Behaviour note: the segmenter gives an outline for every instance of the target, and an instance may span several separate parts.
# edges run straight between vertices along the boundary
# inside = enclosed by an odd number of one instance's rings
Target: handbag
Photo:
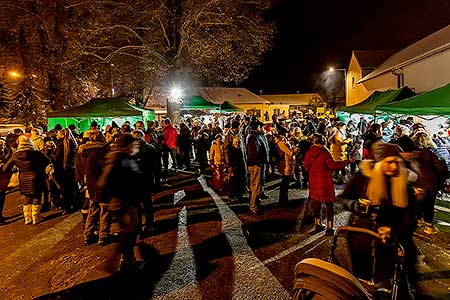
[[[10,178],[7,187],[9,189],[13,189],[19,187],[19,172],[15,172],[14,174],[13,172]]]

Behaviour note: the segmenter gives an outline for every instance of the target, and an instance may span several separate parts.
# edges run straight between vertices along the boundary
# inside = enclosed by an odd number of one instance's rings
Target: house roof
[[[319,94],[315,93],[311,93],[307,94],[284,94],[266,95],[262,95],[262,97],[269,101],[270,101],[271,104],[276,104],[297,105],[309,105],[311,101],[315,100],[320,102],[324,100],[322,98]]]
[[[354,50],[353,53],[355,56],[359,64],[362,68],[374,68],[374,69],[382,64],[382,63],[396,52],[395,50]]]
[[[378,76],[396,69],[399,69],[403,67],[426,58],[439,52],[446,50],[450,48],[450,25],[424,38],[391,56],[383,63],[365,77],[357,82],[360,83]]]
[[[206,87],[199,89],[200,94],[209,101],[216,103],[222,103],[225,101],[231,102],[233,104],[270,104],[270,102],[262,97],[255,94],[244,88],[235,88],[213,87]]]

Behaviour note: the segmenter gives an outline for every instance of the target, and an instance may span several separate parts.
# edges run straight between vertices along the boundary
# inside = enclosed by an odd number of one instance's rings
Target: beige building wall
[[[397,76],[392,74],[393,73],[387,73],[383,74],[368,80],[362,83],[367,90],[369,91],[369,95],[372,93],[376,90],[380,91],[384,91],[390,89],[397,89],[398,87],[398,81]]]
[[[371,94],[363,84],[356,84],[362,77],[362,69],[353,53],[349,66],[347,74],[346,83],[346,106],[353,105],[359,103],[367,98]]]

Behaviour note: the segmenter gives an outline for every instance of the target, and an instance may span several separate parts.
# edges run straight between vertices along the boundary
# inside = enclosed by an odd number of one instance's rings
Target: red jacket
[[[309,193],[309,199],[325,203],[331,203],[335,202],[335,189],[332,175],[332,171],[340,170],[350,163],[348,160],[342,161],[334,161],[328,149],[322,146],[312,145],[305,156],[304,162],[304,166],[309,175],[309,182],[310,186]]]
[[[177,147],[177,134],[178,136],[177,130],[171,125],[173,124],[169,124],[165,126],[163,130],[163,138],[162,145],[166,146],[171,149],[176,149]]]

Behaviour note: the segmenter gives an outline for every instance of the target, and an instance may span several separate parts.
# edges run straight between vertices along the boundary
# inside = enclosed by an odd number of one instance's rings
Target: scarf
[[[390,177],[385,176],[382,169],[382,163],[386,158],[378,162],[371,160],[362,160],[359,166],[363,175],[369,178],[369,181],[366,192],[367,199],[371,201],[371,204],[376,206],[381,205],[383,200],[388,199],[387,185],[386,180],[390,180],[391,186],[391,197],[393,205],[400,208],[405,208],[408,204],[408,196],[407,192],[408,174],[407,170],[402,159],[398,156],[399,169],[399,175]]]

